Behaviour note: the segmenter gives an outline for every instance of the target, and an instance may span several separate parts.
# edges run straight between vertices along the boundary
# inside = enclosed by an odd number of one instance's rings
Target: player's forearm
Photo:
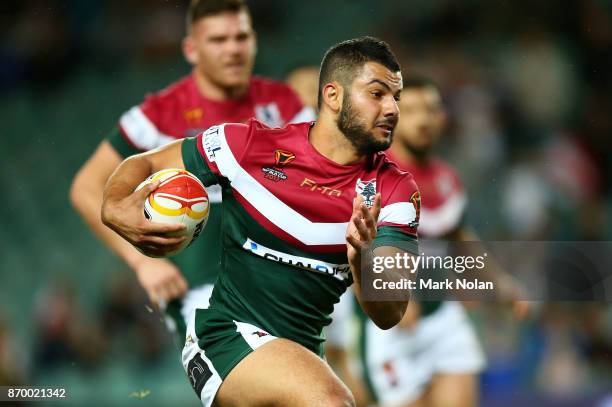
[[[145,153],[139,155],[131,156],[120,164],[109,178],[104,189],[101,210],[101,220],[107,226],[111,227],[115,219],[112,207],[120,201],[130,195],[142,181],[143,181],[153,172],[151,163]]]
[[[109,201],[117,201],[126,197],[132,193],[140,183],[146,179],[153,171],[151,162],[145,154],[139,154],[128,158],[120,164],[109,178],[103,192],[103,207]]]
[[[403,317],[408,305],[408,301],[367,301],[362,298],[360,283],[355,282],[354,293],[361,307],[366,314],[379,328],[384,330],[389,329],[398,324]]]
[[[374,249],[371,256],[365,256],[360,258],[360,269],[356,268],[355,265],[351,265],[354,282],[354,293],[360,305],[364,311],[380,329],[388,329],[400,322],[404,315],[408,305],[409,295],[409,291],[405,292],[405,297],[399,298],[395,301],[391,301],[387,298],[383,298],[384,293],[379,293],[381,299],[371,299],[365,300],[362,294],[361,271],[367,271],[373,274],[373,268],[372,259],[375,257],[385,257],[394,258],[399,254],[404,254],[405,252],[391,246],[382,246]],[[376,279],[389,283],[396,283],[405,278],[413,279],[416,278],[416,273],[411,273],[407,270],[392,267],[376,273]]]

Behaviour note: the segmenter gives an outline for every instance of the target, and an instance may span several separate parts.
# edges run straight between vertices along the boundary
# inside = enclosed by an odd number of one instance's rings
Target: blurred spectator
[[[121,270],[112,275],[109,289],[103,300],[100,317],[103,331],[109,343],[109,353],[118,357],[128,349],[132,352],[140,366],[149,367],[160,360],[171,342],[171,336],[165,328],[163,316],[147,304],[146,296],[131,274]]]
[[[42,371],[50,371],[73,364],[77,366],[89,368],[98,366],[101,361],[105,344],[97,321],[86,319],[82,314],[82,308],[76,299],[73,285],[65,280],[59,280],[45,287],[38,294],[35,308],[36,338],[33,365],[35,374]]]
[[[15,346],[8,323],[0,315],[0,386],[17,385],[24,384],[25,376],[25,367],[26,361],[22,351],[22,350]]]

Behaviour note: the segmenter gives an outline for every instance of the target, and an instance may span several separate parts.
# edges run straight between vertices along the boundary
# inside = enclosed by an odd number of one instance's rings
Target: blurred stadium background
[[[198,405],[181,369],[171,338],[165,332],[160,315],[146,306],[143,295],[130,271],[104,249],[72,210],[67,198],[71,177],[125,109],[140,102],[144,93],[161,88],[190,70],[178,50],[184,29],[185,0],[15,0],[2,2],[0,58],[0,175],[4,191],[0,211],[0,385],[11,383],[68,387],[74,405],[99,404]],[[336,41],[364,34],[376,35],[390,42],[401,59],[404,73],[430,75],[441,85],[451,116],[451,126],[441,145],[441,153],[457,166],[470,194],[468,221],[484,240],[610,240],[612,234],[612,2],[605,0],[563,1],[342,0],[308,1],[259,0],[250,2],[260,47],[255,72],[282,79],[295,66],[318,63],[325,49]],[[489,304],[473,311],[490,363],[482,378],[483,406],[612,406],[612,307],[607,303],[541,303],[532,320],[515,324],[508,313]]]

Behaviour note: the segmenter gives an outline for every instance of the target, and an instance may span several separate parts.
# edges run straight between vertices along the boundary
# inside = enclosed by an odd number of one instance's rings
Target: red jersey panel
[[[392,226],[415,238],[418,221],[418,192],[411,175],[402,171],[382,153],[372,155],[367,161],[353,165],[340,165],[322,156],[310,143],[307,137],[312,123],[291,124],[282,129],[270,128],[254,119],[247,124],[227,124],[213,127],[198,137],[197,142],[198,148],[207,166],[214,174],[230,181],[234,196],[253,219],[270,232],[287,242],[309,251],[346,251],[345,231],[352,212],[352,202],[357,193],[362,195],[366,203],[372,204],[377,191],[382,194],[382,206],[378,226]]]
[[[119,126],[121,133],[129,144],[139,151],[147,151],[184,137],[193,136],[214,125],[227,122],[243,123],[254,117],[273,127],[281,127],[296,118],[314,120],[314,114],[304,116],[303,107],[293,90],[283,83],[255,76],[251,78],[248,91],[242,98],[236,100],[216,101],[203,97],[199,91],[193,74],[183,78],[160,92],[148,95],[142,104],[132,108],[121,116]]]
[[[467,197],[463,185],[458,176],[456,170],[439,158],[433,158],[423,165],[418,165],[398,160],[390,151],[386,154],[403,170],[411,173],[419,188],[421,195],[421,209],[419,225],[419,236],[430,238],[440,238],[456,229],[461,224],[467,203]]]

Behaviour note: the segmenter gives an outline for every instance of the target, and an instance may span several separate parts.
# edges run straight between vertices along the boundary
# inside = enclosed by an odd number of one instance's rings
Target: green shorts
[[[171,333],[175,334],[177,338],[177,344],[179,344],[179,349],[182,349],[186,336],[186,326],[192,314],[198,308],[208,308],[209,304],[209,300],[214,286],[211,284],[203,284],[189,289],[182,298],[171,301],[164,310],[166,325]]]
[[[277,338],[264,330],[251,324],[236,321],[221,311],[210,309],[197,309],[188,322],[186,340],[182,355],[182,361],[189,380],[196,393],[205,407],[211,406],[215,396],[222,382],[234,367],[249,354],[266,343]],[[196,333],[202,333],[199,338]]]

